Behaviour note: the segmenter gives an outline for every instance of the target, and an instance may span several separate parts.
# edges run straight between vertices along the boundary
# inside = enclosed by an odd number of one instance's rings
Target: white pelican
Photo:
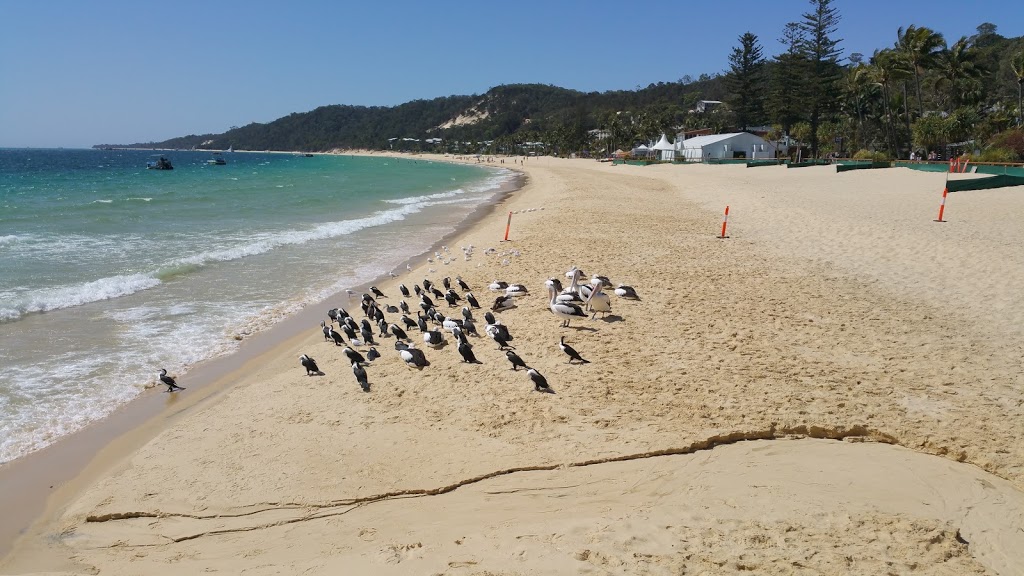
[[[560,318],[564,319],[562,327],[568,327],[572,318],[581,317],[586,318],[586,314],[578,305],[566,302],[560,302],[556,300],[556,294],[553,289],[549,289],[550,300],[549,305],[551,312]]]
[[[500,296],[496,297],[495,301],[491,309],[494,311],[500,311],[513,308],[515,305],[514,297],[507,295],[505,296]]]
[[[600,284],[604,287],[609,288],[613,286],[609,278],[605,276],[601,276],[597,274],[593,274],[590,281],[591,286],[595,286]]]
[[[520,284],[510,284],[505,288],[506,295],[511,296],[522,296],[528,294],[528,289],[524,285]]]
[[[615,291],[616,296],[628,299],[639,300],[641,299],[637,294],[633,287],[623,284],[619,284]]]
[[[507,282],[500,281],[496,279],[489,286],[489,290],[494,291],[500,291],[505,290],[508,286]]]
[[[611,311],[610,298],[607,294],[603,292],[603,284],[599,284],[594,286],[592,291],[586,302],[589,307],[594,313],[591,319],[596,318],[596,314],[600,312],[606,315]]]

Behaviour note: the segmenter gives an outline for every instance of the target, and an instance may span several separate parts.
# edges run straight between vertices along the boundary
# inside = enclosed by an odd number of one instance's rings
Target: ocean
[[[232,352],[240,343],[236,337],[263,330],[305,306],[393,271],[404,261],[427,250],[514,177],[508,170],[407,159],[225,152],[226,165],[209,165],[210,152],[165,151],[175,170],[146,170],[151,151],[4,149],[0,151],[0,463],[23,456],[106,415],[152,386],[159,367],[179,375],[196,362]]]

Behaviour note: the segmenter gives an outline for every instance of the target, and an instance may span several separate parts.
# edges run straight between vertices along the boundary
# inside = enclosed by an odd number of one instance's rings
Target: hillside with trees
[[[1024,121],[1024,37],[1001,37],[995,24],[981,23],[975,34],[955,39],[912,23],[893,31],[893,45],[880,47],[870,55],[843,52],[841,15],[831,0],[809,0],[809,9],[779,32],[785,52],[768,57],[755,33],[741,32],[729,58],[729,69],[720,74],[653,84],[638,89],[588,93],[548,85],[524,84],[496,86],[483,94],[418,100],[391,107],[330,105],[263,124],[255,123],[219,134],[189,135],[165,141],[121,145],[132,147],[320,151],[357,148],[446,151],[460,153],[536,151],[540,153],[602,155],[668,134],[704,129],[716,132],[755,129],[773,140],[787,135],[804,145],[807,154],[818,157],[830,154],[906,158],[911,154],[980,152],[979,161],[1024,162]],[[700,101],[724,101],[724,105],[702,112]]]

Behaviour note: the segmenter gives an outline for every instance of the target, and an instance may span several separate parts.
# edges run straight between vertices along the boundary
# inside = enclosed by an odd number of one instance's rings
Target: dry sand
[[[546,375],[556,394],[536,394],[523,371],[515,372],[489,339],[475,340],[480,365],[461,364],[454,346],[425,352],[432,365],[420,372],[405,367],[386,338],[369,372],[373,392],[361,393],[342,354],[311,325],[308,338],[276,348],[226,393],[179,418],[151,442],[128,454],[71,500],[53,502],[49,513],[0,566],[0,571],[132,574],[232,573],[531,574],[543,573],[1018,574],[1024,571],[1024,382],[1022,375],[1024,300],[1024,195],[1019,188],[951,194],[944,224],[933,223],[944,176],[898,169],[836,173],[828,167],[795,170],[728,166],[620,166],[545,158],[526,161],[530,184],[452,244],[477,247],[473,259],[422,265],[397,279],[407,284],[461,274],[484,304],[494,299],[485,286],[494,278],[527,284],[532,293],[499,317],[509,326],[519,355]],[[543,280],[562,275],[572,264],[637,287],[640,303],[612,297],[613,316],[562,327],[547,309]],[[570,366],[555,344],[561,334],[592,363]],[[295,358],[303,352],[315,357],[326,376],[306,377]],[[715,238],[725,204],[732,206],[728,240]],[[515,212],[510,244],[499,243],[508,209]],[[386,282],[384,303],[398,302],[397,282]]]

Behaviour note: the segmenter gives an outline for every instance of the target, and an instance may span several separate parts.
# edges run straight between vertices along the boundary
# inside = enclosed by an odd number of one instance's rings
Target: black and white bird
[[[404,340],[408,340],[408,337],[405,331],[396,324],[392,323],[389,328],[392,335],[399,339]]]
[[[507,296],[523,296],[528,294],[528,290],[525,285],[519,284],[509,284],[505,290]]]
[[[433,348],[439,348],[445,345],[445,340],[442,332],[437,330],[423,332],[423,340],[426,345]]]
[[[511,362],[513,371],[516,371],[520,366],[525,369],[529,370],[529,368],[525,362],[512,350],[509,350],[505,352],[507,359]]]
[[[465,333],[471,335],[480,337],[476,329],[475,324],[471,319],[465,319],[462,328]]]
[[[328,310],[327,314],[329,318],[330,321],[336,321],[338,318],[338,311],[337,307],[332,309]]]
[[[330,333],[333,327],[328,327],[326,321],[321,321],[320,326],[321,326],[325,341],[330,341],[331,339]]]
[[[410,308],[408,304],[405,300],[401,300],[399,306],[400,311],[404,314],[409,314],[410,312]]]
[[[575,304],[567,302],[558,302],[556,299],[556,293],[553,288],[549,288],[549,293],[550,297],[549,304],[549,308],[552,313],[564,320],[562,327],[568,327],[570,321],[574,318],[586,318],[587,314],[583,311],[581,307]]]
[[[569,356],[569,361],[570,365],[574,360],[580,361],[580,364],[590,363],[589,361],[584,359],[580,355],[575,349],[568,345],[564,341],[564,336],[561,336],[558,346],[562,352]]]
[[[345,344],[345,342],[342,337],[340,333],[333,328],[333,325],[328,327],[329,332],[328,334],[330,338],[334,342],[336,346],[341,346]]]
[[[445,294],[444,293],[444,298],[447,303],[449,307],[453,307],[457,306],[457,300],[458,298],[454,291],[450,290]]]
[[[610,297],[603,291],[604,287],[601,283],[594,286],[592,291],[585,302],[593,313],[591,319],[596,318],[596,313],[601,312],[606,316],[611,310]]]
[[[417,326],[417,322],[409,318],[407,315],[403,314],[401,317],[401,320],[404,325],[406,329],[411,329]]]
[[[466,335],[460,327],[456,326],[451,331],[453,336],[459,344],[468,343],[468,339]]]
[[[417,312],[417,326],[421,332],[426,332],[428,329],[427,321],[427,317],[422,314],[422,312]]]
[[[535,391],[544,392],[551,392],[550,387],[545,377],[539,373],[536,369],[531,368],[526,371],[535,387]]]
[[[430,291],[433,284],[429,279],[424,279],[422,283],[423,289],[425,291]]]
[[[434,302],[425,292],[420,295],[421,302],[420,303],[420,307],[425,311],[430,308],[434,308]]]
[[[513,296],[509,295],[502,296],[497,296],[492,306],[491,310],[496,311],[501,311],[513,308],[515,307],[515,300]]]
[[[371,345],[376,344],[373,339],[373,333],[368,323],[366,323],[360,326],[360,334],[364,342]]]
[[[603,287],[607,288],[611,288],[613,285],[608,277],[596,274],[593,274],[590,280],[590,285],[593,286],[601,285]]]
[[[367,360],[371,362],[381,356],[379,352],[377,351],[375,347],[371,347],[366,355]]]
[[[549,290],[553,288],[556,292],[562,292],[563,289],[561,281],[557,278],[552,277],[548,279],[545,283]]]
[[[357,362],[352,362],[352,370],[355,377],[361,388],[365,392],[370,392],[370,387],[367,374],[364,368]]]
[[[442,283],[446,290],[447,289],[451,289],[451,281],[450,277],[445,277],[442,279]]]
[[[636,300],[640,300],[640,298],[633,287],[623,284],[619,284],[617,288],[614,291],[615,295],[622,298]]]
[[[399,313],[400,311],[399,307],[394,305],[389,305],[385,308],[388,313]]]
[[[464,319],[464,320],[468,321],[472,321],[473,319],[472,313],[469,307],[463,307],[461,312]]]
[[[370,289],[373,294],[377,297],[382,298],[387,297],[375,286],[371,286]]]
[[[503,332],[497,328],[503,325],[488,325],[485,329],[494,342],[498,344],[498,350],[504,350],[507,348],[515,348],[508,344],[509,339],[507,332]]]
[[[355,339],[357,334],[357,328],[354,322],[351,318],[347,318],[345,323],[341,324],[341,329],[350,340]]]
[[[307,372],[307,376],[312,375],[320,374],[321,373],[314,359],[304,354],[299,357],[301,365],[305,368]]]
[[[477,364],[482,364],[475,356],[472,350],[472,345],[467,342],[463,342],[458,345],[458,350],[463,359],[463,362]]]
[[[350,347],[346,346],[343,351],[350,363],[355,362],[362,364],[366,362],[366,360],[361,354]]]
[[[470,292],[465,293],[465,298],[472,308],[480,308],[480,305],[475,296]]]
[[[508,283],[503,281],[495,280],[488,286],[489,290],[494,291],[504,291],[508,287]]]
[[[410,347],[399,350],[399,354],[402,359],[408,366],[419,369],[430,365],[422,351],[418,349]]]
[[[378,319],[377,324],[379,331],[379,336],[387,337],[389,334],[389,326],[387,322],[383,319]]]
[[[459,276],[457,276],[456,279],[458,284],[463,291],[467,292],[471,290],[468,284]]]
[[[159,379],[161,383],[167,386],[166,392],[173,392],[179,390],[184,390],[185,388],[180,386],[176,384],[176,380],[168,375],[166,369],[160,369],[159,374]]]
[[[401,293],[404,297],[410,297],[410,292],[408,288],[403,284],[399,284],[399,289]]]
[[[489,311],[485,311],[484,316],[485,323],[489,325],[495,324],[497,323],[494,315]]]

